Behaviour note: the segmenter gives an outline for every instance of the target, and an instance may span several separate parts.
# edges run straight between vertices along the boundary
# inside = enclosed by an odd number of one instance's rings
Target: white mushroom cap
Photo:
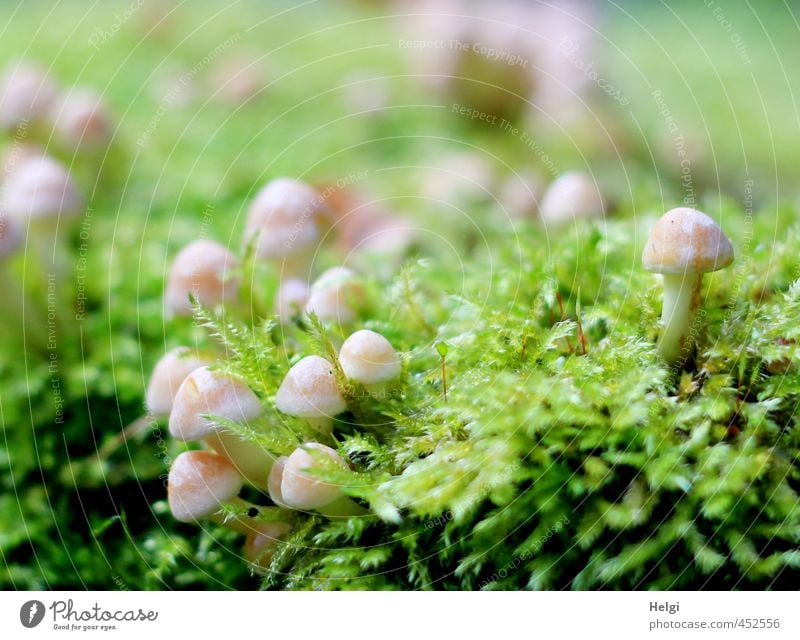
[[[288,459],[288,456],[281,456],[274,461],[268,480],[268,492],[270,497],[275,504],[282,507],[284,504],[283,498],[281,492],[281,486],[285,464]]]
[[[324,272],[312,285],[306,307],[306,313],[315,312],[321,322],[332,322],[336,321],[343,324],[352,323],[356,318],[356,312],[353,307],[353,303],[357,303],[363,298],[364,292],[356,274],[351,270],[345,267],[334,267]]]
[[[571,222],[576,219],[597,217],[602,215],[604,210],[603,200],[596,184],[588,175],[577,171],[563,174],[549,186],[541,202],[540,211],[542,220],[547,224],[559,225]]]
[[[288,415],[306,418],[315,418],[332,417],[345,411],[346,403],[339,391],[332,364],[323,358],[316,356],[307,356],[294,365],[287,374],[277,392],[275,399],[277,408]]]
[[[164,355],[156,364],[151,375],[146,394],[146,406],[151,415],[158,417],[167,417],[171,413],[174,398],[178,389],[187,376],[196,369],[209,364],[208,360],[198,356],[196,352],[186,347],[177,347]]]
[[[319,240],[318,219],[326,209],[325,201],[317,191],[305,183],[288,178],[278,178],[268,183],[257,195],[249,209],[245,231],[245,244],[258,235],[255,249],[257,257],[266,260],[280,260],[304,251],[315,248]]]
[[[21,219],[42,220],[46,219],[69,218],[77,216],[83,207],[83,200],[67,169],[59,162],[47,156],[41,155],[32,155],[21,160],[9,175],[4,203],[7,213]]]
[[[74,148],[84,146],[97,148],[106,145],[110,139],[113,132],[106,109],[100,96],[91,89],[81,88],[75,88],[64,94],[51,109],[51,116],[55,133],[59,139]]]
[[[284,324],[288,323],[302,312],[307,302],[309,293],[309,287],[305,281],[295,278],[289,278],[282,282],[276,295],[275,305],[275,309],[280,321]]]
[[[55,98],[57,93],[57,87],[48,75],[36,65],[23,61],[9,66],[0,80],[0,128],[9,128],[14,127],[26,120],[36,119],[45,114]]]
[[[734,251],[730,241],[716,222],[704,213],[688,207],[681,207],[670,210],[655,223],[643,252],[643,267],[647,270],[664,274],[701,273],[715,271],[726,267],[733,261]]]
[[[191,292],[202,305],[213,306],[235,297],[238,289],[238,281],[230,276],[238,264],[237,259],[219,243],[208,240],[197,240],[184,247],[175,257],[171,266],[165,290],[165,304],[168,310],[177,315],[191,315],[192,308],[188,295]]]
[[[378,385],[395,379],[399,376],[401,369],[401,362],[397,353],[391,344],[384,336],[369,330],[361,330],[354,333],[346,339],[341,348],[339,355],[341,366],[348,378],[356,381],[366,386]]]
[[[214,433],[219,426],[213,421],[202,416],[218,416],[237,423],[245,424],[261,415],[262,407],[258,397],[241,381],[221,373],[212,371],[207,367],[202,367],[191,372],[179,387],[175,396],[169,422],[170,433],[177,439],[184,441],[200,440]]]
[[[220,505],[236,497],[241,490],[243,482],[233,465],[221,456],[207,451],[189,451],[180,454],[173,462],[168,478],[168,500],[171,512],[179,522],[192,522],[212,514],[219,510]]]
[[[308,510],[318,509],[327,505],[342,497],[341,486],[327,483],[309,473],[319,464],[308,450],[313,450],[316,455],[322,454],[328,457],[345,470],[347,465],[337,452],[327,446],[317,443],[307,443],[293,452],[286,461],[283,472],[281,486],[281,493],[283,500],[286,505],[295,509]]]
[[[24,240],[24,235],[23,230],[20,224],[17,220],[6,215],[0,210],[0,260],[1,260],[15,253],[21,247]]]

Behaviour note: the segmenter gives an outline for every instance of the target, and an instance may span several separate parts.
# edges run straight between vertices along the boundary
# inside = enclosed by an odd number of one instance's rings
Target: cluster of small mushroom
[[[20,135],[34,137],[38,135],[44,141],[53,141],[62,149],[70,153],[83,152],[106,148],[112,136],[113,130],[107,110],[99,94],[89,87],[74,87],[62,90],[49,74],[35,64],[27,61],[20,61],[9,66],[0,79],[0,130],[15,131]]]
[[[263,568],[273,553],[278,539],[287,534],[301,513],[312,511],[329,518],[365,515],[369,511],[346,496],[341,485],[321,480],[318,473],[329,465],[348,469],[346,460],[323,442],[331,443],[335,417],[348,409],[347,397],[352,394],[351,382],[375,396],[388,390],[401,374],[401,358],[386,338],[370,330],[352,331],[341,345],[336,364],[314,354],[302,358],[289,369],[273,397],[261,399],[244,381],[215,369],[212,364],[221,356],[180,347],[169,352],[156,365],[147,388],[146,403],[150,417],[168,419],[170,434],[179,441],[197,444],[203,448],[184,452],[173,461],[168,480],[169,505],[175,518],[183,522],[214,521],[246,535],[245,556],[255,569]],[[364,290],[357,272],[341,265],[324,271],[309,288],[305,283],[325,228],[336,226],[334,214],[318,190],[300,182],[281,177],[265,185],[250,206],[243,244],[282,277],[275,299],[275,314],[282,323],[302,322],[304,314],[314,313],[322,324],[350,328],[358,318]],[[189,294],[204,306],[235,310],[239,290],[236,269],[239,261],[224,246],[209,240],[199,240],[184,248],[174,259],[165,289],[165,308],[170,315],[190,315],[194,309]],[[305,420],[320,441],[306,441],[287,456],[279,456],[243,434],[264,432],[283,415]],[[272,506],[249,504],[238,497],[245,483],[270,497]],[[347,381],[347,389],[333,371],[338,365]],[[374,216],[365,220],[377,224]]]
[[[597,180],[587,172],[578,170],[564,172],[546,186],[543,177],[531,169],[520,169],[504,179],[498,181],[492,166],[484,157],[476,152],[468,151],[449,155],[440,163],[441,169],[433,172],[428,166],[422,179],[424,195],[437,202],[446,203],[451,206],[468,207],[478,202],[496,198],[498,215],[510,219],[532,218],[540,220],[546,227],[558,228],[573,224],[578,220],[600,218],[606,213],[606,205]]]
[[[70,225],[84,210],[84,198],[70,169],[37,143],[52,143],[56,153],[73,159],[91,156],[91,151],[106,148],[111,136],[111,129],[106,111],[97,95],[88,89],[76,88],[62,91],[47,73],[34,64],[23,61],[10,66],[0,78],[0,129],[8,138],[0,172],[0,259],[6,261],[21,254],[27,240],[26,254],[31,259],[25,272],[33,290],[38,292],[56,284],[61,296],[68,273],[64,246]],[[48,313],[45,300],[33,300],[16,282],[8,281],[6,290],[14,315],[23,316],[33,345],[43,331],[37,326]],[[5,264],[3,271],[7,281],[12,276],[13,265]],[[63,308],[56,315],[64,321]],[[45,284],[45,279],[50,277],[55,281]]]
[[[316,473],[327,463],[347,469],[347,463],[335,450],[319,442],[306,442],[288,456],[278,457],[258,443],[245,439],[230,429],[232,423],[254,429],[266,410],[260,398],[241,380],[210,368],[212,357],[183,347],[170,351],[157,363],[149,382],[146,399],[149,412],[153,418],[168,418],[170,434],[179,441],[200,444],[204,449],[185,451],[174,460],[168,478],[169,506],[175,518],[183,522],[195,522],[204,519],[221,524],[246,535],[245,557],[256,568],[262,567],[270,558],[277,540],[291,530],[292,512],[316,512],[329,518],[365,515],[367,510],[344,495],[341,485],[320,480]],[[347,404],[334,375],[332,364],[319,356],[307,356],[290,368],[274,397],[274,405],[279,413],[304,419],[319,433],[320,439],[330,439],[334,417],[347,409]],[[392,384],[400,376],[400,357],[383,336],[364,329],[351,335],[340,348],[339,362],[347,378],[377,393]],[[244,482],[269,496],[274,506],[254,505],[239,498]]]

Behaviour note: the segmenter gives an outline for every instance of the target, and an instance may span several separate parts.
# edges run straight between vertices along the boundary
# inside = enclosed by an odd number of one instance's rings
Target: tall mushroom
[[[285,461],[282,467],[280,496],[283,505],[293,509],[306,511],[313,510],[329,518],[363,515],[368,512],[343,494],[341,485],[324,481],[318,477],[323,466],[320,461],[327,458],[335,465],[347,470],[347,464],[335,450],[318,443],[307,443],[294,451]]]
[[[202,366],[190,373],[180,386],[175,396],[169,422],[170,433],[177,439],[184,441],[204,441],[232,462],[240,473],[258,488],[265,488],[274,457],[257,443],[244,440],[214,420],[216,416],[244,426],[261,415],[262,407],[258,398],[242,381]]]
[[[308,421],[311,426],[324,435],[331,434],[333,417],[346,409],[346,403],[339,390],[332,363],[318,356],[307,356],[294,365],[288,372],[276,394],[275,400],[277,408],[285,414],[303,418]]]
[[[681,207],[670,210],[655,223],[642,255],[643,266],[646,270],[662,274],[664,287],[662,317],[662,331],[658,344],[658,352],[668,365],[681,364],[689,357],[694,346],[694,335],[693,326],[700,303],[701,286],[703,274],[721,269],[730,265],[734,258],[734,250],[728,238],[716,222],[704,213],[688,207]]]

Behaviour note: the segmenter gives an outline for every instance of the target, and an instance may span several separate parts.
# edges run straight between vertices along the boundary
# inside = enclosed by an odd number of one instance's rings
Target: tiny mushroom
[[[309,288],[305,281],[297,278],[290,278],[283,281],[280,286],[276,295],[275,304],[275,310],[281,323],[286,324],[301,315],[308,299],[309,292]]]
[[[172,436],[181,441],[204,441],[235,465],[239,473],[249,480],[255,487],[266,488],[268,476],[274,459],[270,453],[256,443],[244,440],[215,421],[215,416],[244,426],[261,415],[262,407],[258,397],[240,380],[205,367],[201,367],[191,372],[182,382],[175,395],[169,421],[169,429]]]
[[[167,418],[172,410],[173,402],[178,389],[187,376],[196,369],[209,364],[208,360],[199,356],[198,354],[187,347],[178,347],[166,353],[156,364],[151,375],[146,392],[145,402],[148,412],[155,418]]]
[[[703,274],[727,267],[734,260],[734,250],[728,238],[716,222],[704,213],[688,207],[680,207],[668,211],[655,223],[642,255],[643,266],[646,270],[662,274],[664,291],[662,314],[662,332],[658,344],[658,352],[668,365],[682,364],[689,357],[694,346],[694,336],[693,325],[700,302],[701,286]]]
[[[285,506],[298,510],[308,511],[313,510],[329,518],[340,517],[347,517],[366,514],[366,510],[344,495],[340,485],[323,481],[317,475],[324,467],[320,458],[327,458],[335,465],[347,470],[347,464],[335,450],[318,443],[307,443],[294,451],[285,461],[281,478],[281,496]]]
[[[18,219],[28,226],[28,239],[34,255],[48,273],[53,272],[58,279],[68,278],[69,266],[61,249],[68,222],[78,216],[83,208],[84,201],[69,172],[61,163],[47,156],[30,151],[30,156],[26,153],[7,176],[3,205],[7,214]]]
[[[80,149],[100,149],[107,146],[112,136],[112,126],[105,106],[100,96],[92,90],[83,88],[74,88],[62,96],[50,110],[55,135],[64,144],[73,150]]]
[[[312,285],[306,307],[306,313],[315,313],[320,321],[324,323],[338,323],[342,325],[350,324],[356,319],[358,306],[364,295],[364,289],[356,273],[347,267],[334,267],[324,272]]]
[[[260,259],[278,265],[285,276],[302,276],[310,271],[310,262],[320,240],[319,220],[326,215],[327,208],[324,198],[312,187],[302,182],[288,178],[277,178],[268,183],[257,195],[249,209],[246,222],[244,238],[245,245],[255,239],[255,255]]]
[[[347,338],[340,349],[339,358],[343,371],[348,378],[361,384],[369,392],[377,395],[384,393],[388,385],[399,377],[401,369],[401,363],[400,358],[390,342],[381,334],[368,330],[359,330]]]
[[[68,219],[76,217],[82,209],[84,201],[67,168],[59,162],[43,154],[32,152],[23,156],[7,177],[7,186],[4,201],[8,214],[23,220],[30,220],[32,225],[57,226],[60,219]]]
[[[288,372],[276,394],[275,400],[277,408],[285,414],[303,418],[315,429],[326,436],[332,431],[333,417],[346,409],[346,403],[339,390],[332,363],[318,356],[307,356],[295,364]]]
[[[531,171],[523,171],[508,177],[501,185],[498,194],[498,201],[504,216],[514,219],[523,218],[533,218],[538,216],[540,199],[543,185],[541,176]]]
[[[43,117],[51,105],[57,94],[57,87],[50,77],[36,65],[26,61],[22,61],[8,67],[0,80],[0,129],[11,129],[29,121],[36,121]]]
[[[602,216],[604,209],[604,203],[597,185],[591,177],[582,172],[575,171],[563,174],[548,187],[541,201],[540,212],[542,221],[547,225],[559,226],[567,224],[579,219],[587,219]]]
[[[234,465],[224,457],[212,452],[195,450],[184,452],[177,456],[173,462],[168,475],[168,502],[172,513],[176,520],[188,523],[206,519],[225,526],[240,533],[249,534],[262,524],[250,519],[259,515],[265,508],[254,505],[238,498],[243,482]],[[226,518],[220,508],[225,504],[239,508],[246,513],[246,517]]]
[[[175,256],[170,269],[164,295],[164,302],[168,311],[176,315],[189,316],[193,311],[189,296],[190,292],[202,305],[213,306],[223,303],[236,297],[238,290],[238,280],[231,276],[239,262],[225,247],[214,241],[202,239],[193,242],[185,247]]]

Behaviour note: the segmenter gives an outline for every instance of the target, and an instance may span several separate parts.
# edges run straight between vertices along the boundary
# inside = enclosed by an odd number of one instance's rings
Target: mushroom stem
[[[220,430],[206,437],[205,442],[221,455],[229,460],[243,477],[254,486],[260,489],[266,489],[268,479],[274,460],[274,456],[256,443],[242,439],[238,434],[224,430]]]
[[[333,502],[316,509],[316,511],[325,517],[330,519],[335,518],[342,518],[367,515],[368,511],[346,496],[342,496]]]
[[[702,279],[702,273],[685,272],[677,274],[663,274],[663,287],[662,332],[658,344],[658,352],[667,364],[672,365],[689,356],[694,344],[694,337],[692,328],[700,301],[700,295]]]

